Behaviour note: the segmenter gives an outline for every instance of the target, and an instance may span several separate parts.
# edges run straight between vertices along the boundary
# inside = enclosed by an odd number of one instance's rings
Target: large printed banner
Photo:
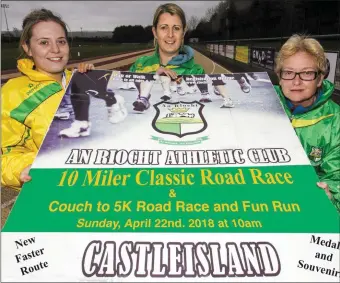
[[[325,53],[327,60],[327,71],[326,69],[327,74],[326,74],[325,78],[333,83],[335,82],[335,78],[337,63],[339,52],[325,52]]]
[[[339,215],[323,191],[316,187],[317,177],[276,95],[267,73],[245,73],[183,76],[170,83],[164,78],[150,74],[96,70],[85,74],[75,73],[69,87],[74,112],[89,117],[91,128],[81,125],[72,137],[63,131],[71,126],[72,121],[54,119],[31,171],[32,181],[24,186],[4,227],[2,236],[1,271],[2,281],[27,282],[115,282],[228,282],[339,282]],[[108,106],[113,96],[121,102],[120,96],[124,98],[128,113],[125,120],[112,124],[112,113],[118,109]],[[143,112],[133,111],[139,93],[145,97],[150,96],[150,107]],[[200,99],[208,91],[213,102],[201,103]],[[234,107],[225,107],[223,96],[233,101]],[[250,92],[245,93],[241,85],[245,81],[249,82]]]
[[[235,60],[248,64],[249,62],[249,50],[248,46],[236,46],[236,49]]]
[[[273,70],[274,68],[275,53],[275,49],[274,48],[256,47],[252,47],[251,50],[251,55],[250,59],[252,64],[265,68]]]

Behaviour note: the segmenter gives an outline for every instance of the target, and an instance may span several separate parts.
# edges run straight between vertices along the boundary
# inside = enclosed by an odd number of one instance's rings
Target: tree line
[[[198,38],[201,40],[228,40],[246,38],[263,38],[289,36],[295,33],[301,33],[317,35],[336,34],[340,34],[340,1],[327,0],[323,1],[291,0],[241,0],[225,0],[219,2],[217,6],[207,10],[205,15],[202,19],[192,18],[188,21],[195,24],[189,29],[190,37]]]

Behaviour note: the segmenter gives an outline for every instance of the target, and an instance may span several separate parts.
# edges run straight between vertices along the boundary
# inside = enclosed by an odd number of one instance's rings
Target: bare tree
[[[216,7],[213,7],[209,8],[206,12],[204,18],[203,16],[203,21],[207,22],[211,22],[210,21],[215,14],[215,11]]]
[[[196,29],[197,26],[200,21],[198,17],[196,16],[192,16],[189,20],[187,24],[188,30],[188,31],[192,31]]]
[[[14,26],[12,33],[14,36],[15,37],[20,37],[21,31],[19,30],[15,27]]]
[[[219,2],[215,9],[215,13],[216,12],[222,13],[228,9],[230,5],[230,1],[228,0],[223,0]]]
[[[202,20],[206,22],[210,22],[212,18],[213,17],[217,14],[219,14],[225,12],[227,8],[228,8],[230,4],[230,0],[222,0],[214,7],[212,7],[207,10],[204,17],[200,20]]]

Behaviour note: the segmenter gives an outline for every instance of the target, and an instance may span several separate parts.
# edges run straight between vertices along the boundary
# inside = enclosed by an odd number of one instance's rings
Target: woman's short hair
[[[303,35],[295,34],[289,38],[283,45],[280,50],[275,60],[276,65],[275,70],[276,74],[280,74],[284,60],[295,54],[299,52],[305,52],[313,57],[317,65],[318,70],[325,75],[327,60],[323,48],[320,43],[316,39]]]

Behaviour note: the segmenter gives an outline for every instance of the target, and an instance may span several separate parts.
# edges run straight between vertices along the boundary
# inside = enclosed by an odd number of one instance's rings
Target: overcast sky
[[[12,31],[14,27],[21,30],[22,21],[26,14],[33,9],[44,7],[58,13],[68,25],[71,31],[80,31],[82,26],[83,31],[112,31],[116,26],[123,25],[132,25],[139,24],[143,26],[151,25],[154,13],[157,7],[161,4],[166,3],[171,1],[14,1],[2,1],[1,4],[9,4],[9,8],[6,8],[6,12],[9,30]],[[204,16],[206,11],[211,7],[215,7],[219,1],[172,1],[182,7],[186,14],[187,20],[194,15],[201,19]],[[1,10],[2,25],[1,27],[2,31],[7,30],[4,12],[4,7]]]

